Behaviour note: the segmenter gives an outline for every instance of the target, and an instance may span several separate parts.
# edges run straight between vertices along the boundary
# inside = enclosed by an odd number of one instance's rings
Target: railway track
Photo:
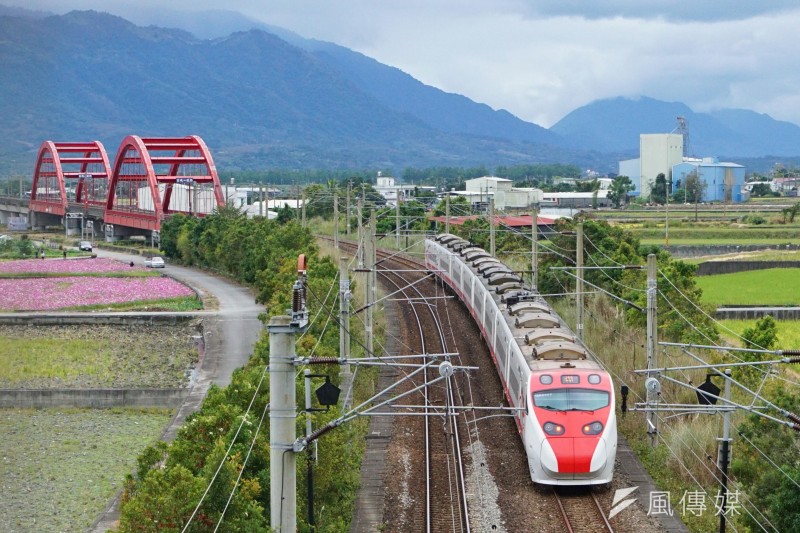
[[[524,450],[516,435],[517,429],[509,415],[486,411],[464,411],[457,416],[428,418],[421,416],[395,417],[391,449],[395,454],[387,459],[387,497],[384,512],[384,531],[482,531],[548,533],[555,531],[613,531],[604,525],[604,516],[595,503],[585,509],[571,510],[580,502],[562,501],[568,519],[562,517],[554,498],[531,485]],[[377,250],[379,275],[387,293],[396,292],[399,286],[413,286],[416,290],[387,297],[395,300],[400,350],[401,354],[459,352],[454,364],[479,367],[475,372],[454,374],[448,389],[440,382],[430,387],[427,399],[429,410],[442,413],[448,402],[452,405],[498,406],[505,403],[503,389],[480,334],[463,305],[435,283],[419,282],[426,274],[420,262],[406,256]],[[458,447],[467,455],[465,476],[468,488],[456,488],[456,480],[464,467]],[[340,240],[340,248],[347,253],[354,253],[355,244]],[[407,404],[420,404],[426,400],[420,395],[402,401]],[[428,428],[429,446],[424,445],[424,420],[432,422]],[[431,368],[432,377],[438,377],[438,363]],[[407,384],[409,389],[422,383],[421,379]],[[643,530],[622,526],[622,532]],[[430,314],[438,315],[441,326]],[[453,396],[444,396],[444,390],[449,390]],[[462,467],[455,463],[457,455]]]
[[[406,331],[402,340],[408,353],[424,354],[416,362],[420,364],[434,363],[422,370],[419,379],[409,379],[406,389],[422,385],[421,392],[404,400],[404,405],[423,405],[423,416],[418,416],[409,423],[417,427],[424,440],[423,455],[424,468],[414,475],[413,486],[424,487],[424,513],[414,513],[411,529],[415,531],[468,533],[470,528],[464,461],[461,440],[466,430],[450,409],[461,404],[461,396],[458,392],[458,380],[450,377],[431,385],[431,381],[439,377],[438,364],[448,359],[449,347],[455,345],[451,330],[441,321],[437,302],[442,296],[435,284],[419,283],[426,275],[424,264],[409,258],[383,251],[377,251],[377,273],[397,299],[402,300],[402,312],[408,316],[406,323],[414,323],[416,331]],[[355,251],[355,244],[340,242],[340,248],[350,252]]]
[[[567,533],[595,533],[602,531],[614,533],[614,530],[606,517],[601,504],[594,492],[590,489],[578,488],[563,489],[553,488],[552,494]]]

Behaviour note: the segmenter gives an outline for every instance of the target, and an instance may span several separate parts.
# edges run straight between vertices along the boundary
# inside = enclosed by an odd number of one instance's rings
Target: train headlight
[[[601,379],[600,375],[596,374],[590,374],[588,377],[588,382],[591,384],[599,384],[601,380]]]
[[[551,422],[547,422],[543,425],[543,429],[546,434],[553,436],[560,436],[564,434],[565,429],[562,425]]]
[[[597,435],[601,433],[603,429],[603,425],[600,421],[596,421],[591,423],[583,425],[582,430],[583,434],[588,435]]]

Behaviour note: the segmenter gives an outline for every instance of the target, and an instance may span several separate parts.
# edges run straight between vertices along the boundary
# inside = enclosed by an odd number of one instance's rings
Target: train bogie
[[[555,485],[580,485],[607,484],[612,480],[617,441],[612,380],[588,349],[538,294],[523,287],[522,282],[507,266],[463,240],[449,235],[441,235],[426,241],[426,265],[456,292],[479,326],[489,349],[509,404],[518,409],[515,420],[527,454],[531,478],[535,483]]]

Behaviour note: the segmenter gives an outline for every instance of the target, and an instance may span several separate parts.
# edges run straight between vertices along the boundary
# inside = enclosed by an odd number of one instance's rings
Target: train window
[[[562,384],[579,384],[580,382],[580,376],[576,375],[562,375],[560,379]]]
[[[553,380],[552,375],[547,374],[543,374],[539,376],[539,382],[544,385],[548,385],[552,384]]]
[[[601,380],[601,379],[600,375],[596,374],[591,374],[588,376],[588,380],[590,384],[599,384]]]
[[[534,406],[544,409],[562,411],[594,411],[608,406],[610,397],[608,392],[590,389],[572,388],[565,388],[532,393]]]

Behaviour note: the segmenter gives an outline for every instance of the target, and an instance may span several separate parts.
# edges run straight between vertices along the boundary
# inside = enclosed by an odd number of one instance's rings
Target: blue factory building
[[[672,166],[673,185],[677,186],[678,180],[682,181],[695,172],[706,186],[702,196],[703,201],[710,202],[744,202],[747,198],[743,190],[745,179],[745,167],[736,163],[726,162],[719,162],[717,158],[707,157],[702,159],[684,158],[683,162]]]

